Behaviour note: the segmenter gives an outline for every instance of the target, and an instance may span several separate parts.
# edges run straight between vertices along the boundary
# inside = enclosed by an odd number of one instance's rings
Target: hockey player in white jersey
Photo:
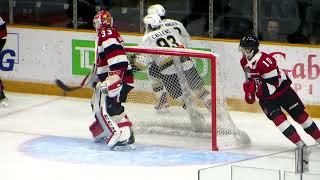
[[[180,48],[184,48],[185,46],[183,39],[181,35],[171,27],[163,26],[161,23],[161,18],[156,14],[152,14],[145,16],[144,21],[146,28],[148,32],[143,36],[142,41],[138,46],[149,47],[165,47]],[[174,61],[172,56],[157,56],[151,55],[147,58],[141,58],[137,57],[136,62],[138,66],[143,67],[141,66],[148,67],[154,64],[158,67],[158,75],[161,79],[163,83],[165,88],[174,99],[182,98],[182,92],[180,83],[177,75],[177,71],[174,65]],[[202,79],[199,75],[196,69],[194,64],[190,58],[186,57],[182,57],[179,59],[182,65],[184,73],[188,82],[189,87],[194,91],[197,97],[203,101],[207,108],[211,110],[211,101],[209,92],[203,87],[204,83]]]
[[[169,28],[175,31],[180,35],[183,42],[184,46],[188,46],[190,38],[190,36],[181,22],[171,19],[167,19],[166,16],[166,12],[163,6],[159,4],[155,4],[148,7],[147,11],[148,15],[153,14],[157,14],[161,19],[161,26]],[[150,78],[153,82],[152,84],[153,90],[156,94],[158,101],[155,106],[155,109],[160,110],[160,111],[169,107],[169,105],[167,99],[167,92],[164,87],[160,76],[158,75],[160,74],[158,65],[153,64],[148,68],[149,72]],[[145,34],[149,32],[151,30],[146,29]],[[166,44],[162,44],[163,47]]]
[[[172,19],[166,18],[166,12],[163,6],[159,4],[155,4],[150,6],[149,7],[147,10],[148,15],[151,14],[157,14],[161,19],[161,25],[165,27],[171,28],[178,32],[180,35],[185,46],[186,47],[188,47],[190,39],[190,35],[189,34],[182,23],[176,20]]]

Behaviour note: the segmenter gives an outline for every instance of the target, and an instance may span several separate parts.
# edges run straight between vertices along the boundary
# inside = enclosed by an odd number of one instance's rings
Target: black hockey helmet
[[[239,46],[245,48],[249,48],[255,51],[257,51],[259,46],[259,41],[257,37],[251,34],[248,34],[246,35],[241,38]]]

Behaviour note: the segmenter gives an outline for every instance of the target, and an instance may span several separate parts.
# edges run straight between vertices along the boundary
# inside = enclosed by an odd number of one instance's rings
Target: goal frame
[[[154,54],[163,55],[184,56],[189,56],[197,58],[203,58],[210,59],[211,69],[211,99],[216,103],[212,103],[211,120],[211,147],[213,151],[218,151],[217,136],[217,108],[216,110],[217,102],[217,82],[216,78],[217,58],[216,60],[217,55],[215,53],[211,52],[195,50],[190,49],[176,48],[153,47],[152,48],[133,46],[125,46],[125,51],[129,53],[135,53]]]

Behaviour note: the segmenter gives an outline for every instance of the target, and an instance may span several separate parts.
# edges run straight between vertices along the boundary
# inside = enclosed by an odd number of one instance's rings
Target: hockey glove
[[[255,84],[253,80],[250,80],[243,83],[243,89],[245,93],[245,101],[249,104],[253,104],[255,101],[255,93],[256,89]]]

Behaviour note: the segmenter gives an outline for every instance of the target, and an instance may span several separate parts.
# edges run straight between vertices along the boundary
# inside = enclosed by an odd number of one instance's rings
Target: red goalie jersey
[[[254,81],[256,88],[256,96],[260,99],[274,99],[278,97],[286,91],[290,86],[292,82],[286,75],[278,66],[276,60],[271,56],[263,52],[258,51],[249,62],[246,57],[243,56],[240,61],[241,65],[244,70],[248,68],[249,74],[249,79]]]
[[[123,45],[122,46],[123,41],[119,33],[113,28],[106,27],[101,29],[98,33],[98,41],[97,39],[98,52],[99,56],[97,60],[97,72],[98,76],[106,73],[110,71],[121,71],[121,75],[123,79],[122,79],[124,83],[133,83],[133,79],[132,68],[127,58]],[[100,80],[102,79],[99,76]]]
[[[123,45],[123,41],[120,35],[117,30],[113,26],[113,19],[110,13],[104,10],[100,10],[95,16],[93,20],[93,23],[97,33],[97,38],[96,42],[97,48],[97,53],[98,55],[96,61],[96,72],[100,81],[104,81],[109,74],[118,74],[122,80],[122,83],[128,84],[133,83],[133,77],[132,68],[127,58]]]
[[[5,39],[7,36],[7,32],[5,20],[4,22],[3,20],[0,16],[0,39]]]

